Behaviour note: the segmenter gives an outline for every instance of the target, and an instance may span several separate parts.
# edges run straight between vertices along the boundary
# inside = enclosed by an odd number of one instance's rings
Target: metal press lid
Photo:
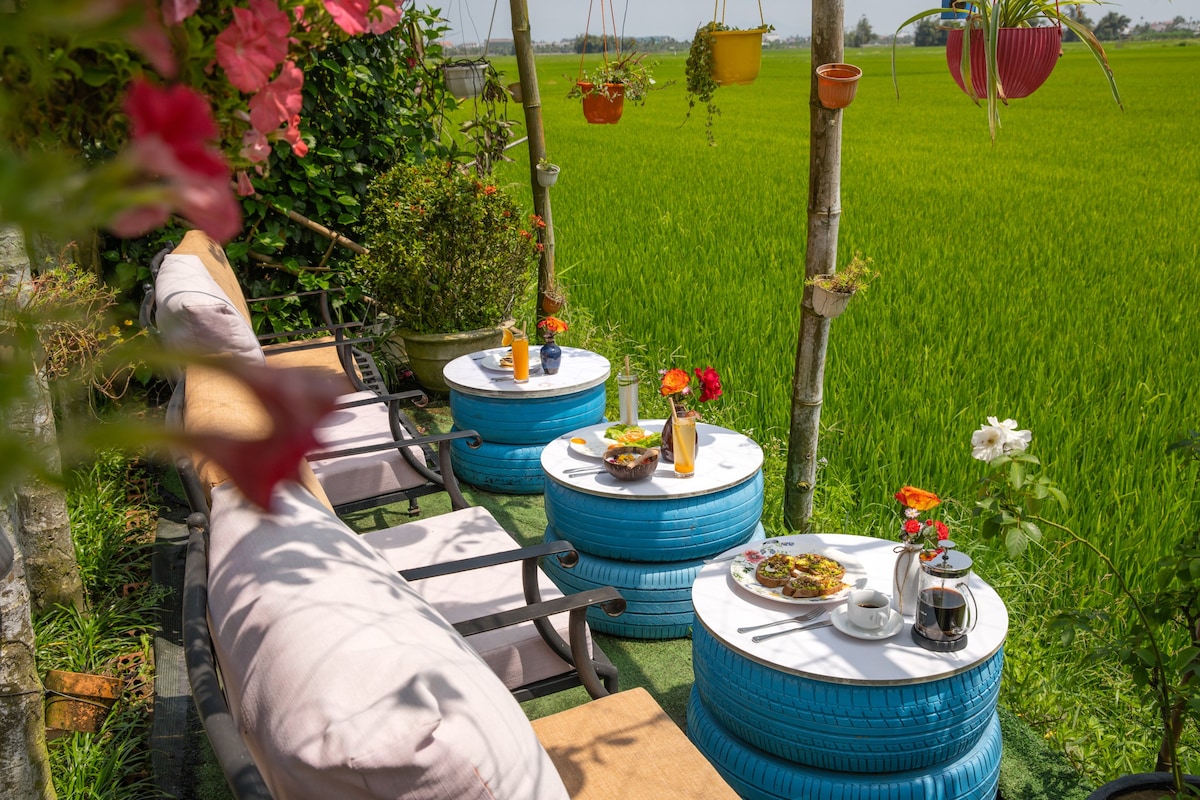
[[[931,560],[922,562],[921,567],[928,573],[939,578],[961,578],[971,573],[973,560],[965,554],[953,549],[953,544],[949,542],[940,542],[943,547],[942,551]]]

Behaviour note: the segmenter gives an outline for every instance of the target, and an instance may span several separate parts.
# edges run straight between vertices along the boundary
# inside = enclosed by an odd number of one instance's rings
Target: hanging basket
[[[624,104],[624,86],[620,84],[606,84],[603,92],[597,90],[591,82],[578,80],[577,85],[582,93],[582,104],[584,116],[588,123],[595,124],[616,124],[622,116]]]
[[[1040,87],[1052,72],[1061,53],[1062,30],[1058,27],[1036,27],[1032,28],[1001,28],[998,33],[996,59],[1000,82],[1005,99],[1013,99],[1027,97]],[[982,30],[971,30],[970,59],[972,85],[977,97],[987,98],[985,42]],[[949,70],[959,88],[966,92],[961,70],[963,31],[959,29],[949,32],[946,54]]]
[[[466,99],[476,97],[481,94],[485,84],[488,62],[484,60],[476,61],[452,62],[442,65],[448,91],[457,99]]]
[[[812,287],[812,303],[813,309],[819,316],[829,319],[835,318],[842,315],[855,292],[835,292],[814,283]]]
[[[716,83],[722,86],[733,84],[751,84],[757,79],[761,67],[762,39],[768,28],[762,27],[758,29],[730,31],[715,31],[708,34],[711,38],[711,74]]]
[[[558,178],[560,168],[558,165],[550,164],[543,165],[539,163],[536,167],[536,175],[537,181],[540,186],[548,188],[554,186]]]
[[[120,679],[97,675],[51,670],[46,674],[44,684],[47,695],[45,705],[45,724],[48,729],[89,732],[98,731],[118,698],[124,685]]]
[[[847,107],[855,98],[858,81],[862,74],[862,70],[856,66],[842,63],[823,64],[816,69],[818,98],[822,106],[828,109],[839,109]]]

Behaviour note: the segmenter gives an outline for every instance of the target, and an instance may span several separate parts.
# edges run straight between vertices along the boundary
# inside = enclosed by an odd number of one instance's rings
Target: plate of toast
[[[495,350],[485,351],[485,355],[479,362],[484,368],[497,371],[509,372],[513,371],[513,362],[510,348],[503,348]],[[529,355],[529,364],[531,369],[540,365],[540,357],[538,352],[531,348]]]
[[[800,552],[791,546],[795,543],[773,543],[768,539],[757,549],[748,549],[733,559],[730,567],[732,579],[743,588],[758,596],[790,604],[806,604],[823,603],[843,599],[851,588],[860,582],[865,586],[867,574],[861,563],[854,557],[836,550],[826,549],[819,552]]]

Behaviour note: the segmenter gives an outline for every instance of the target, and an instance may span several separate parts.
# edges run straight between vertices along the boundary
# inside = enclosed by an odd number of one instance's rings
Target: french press
[[[916,619],[911,634],[915,643],[927,649],[942,652],[950,652],[962,649],[967,645],[967,633],[975,627],[978,615],[977,605],[968,585],[973,563],[970,557],[953,549],[954,545],[949,541],[938,542],[940,552],[931,559],[920,563]]]

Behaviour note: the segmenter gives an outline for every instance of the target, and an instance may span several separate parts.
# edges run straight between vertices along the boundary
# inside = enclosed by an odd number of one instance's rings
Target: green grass
[[[1109,601],[1110,580],[1096,560],[1052,549],[1015,564],[981,543],[967,513],[982,467],[969,457],[969,436],[989,414],[1014,418],[1034,432],[1034,448],[1073,503],[1061,520],[1108,550],[1134,581],[1145,585],[1152,565],[1198,517],[1199,469],[1164,454],[1167,444],[1200,425],[1200,395],[1194,375],[1200,316],[1194,177],[1200,172],[1200,150],[1190,145],[1200,121],[1200,46],[1117,47],[1109,52],[1126,107],[1118,110],[1097,65],[1081,46],[1071,44],[1044,88],[1002,110],[1003,127],[994,147],[987,136],[986,115],[952,84],[940,50],[904,48],[898,57],[901,99],[893,94],[888,48],[850,50],[845,57],[865,70],[855,103],[844,112],[839,264],[860,249],[883,273],[831,328],[824,390],[818,511],[823,529],[891,537],[898,523],[892,492],[910,482],[953,499],[954,538],[975,556],[978,571],[1001,590],[1012,616],[1003,699],[1096,779],[1149,768],[1156,745],[1153,715],[1116,667],[1085,665],[1081,648],[1063,650],[1046,624],[1053,611]],[[720,89],[715,149],[705,144],[702,117],[684,123],[683,56],[664,57],[656,75],[669,85],[613,126],[586,126],[577,103],[562,100],[579,67],[575,57],[538,58],[547,152],[563,171],[552,194],[559,274],[570,291],[569,320],[578,309],[614,328],[597,348],[615,357],[629,352],[647,377],[663,366],[714,365],[723,375],[727,397],[705,409],[711,419],[753,434],[772,453],[784,453],[804,269],[808,174],[808,53],[767,51],[755,85]],[[780,531],[781,469],[772,464],[765,523]],[[529,169],[520,147],[499,175],[524,192]],[[1194,729],[1184,739],[1191,770],[1200,768]],[[568,345],[584,341],[574,330],[558,339]]]

